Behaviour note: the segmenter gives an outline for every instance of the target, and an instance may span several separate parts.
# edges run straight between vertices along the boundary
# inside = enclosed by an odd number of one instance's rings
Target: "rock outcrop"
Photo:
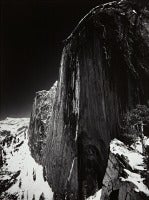
[[[144,183],[145,175],[147,171],[147,168],[144,162],[145,155],[143,155],[142,150],[141,143],[139,140],[134,144],[130,147],[127,146],[123,143],[116,139],[111,142],[110,149],[110,151],[108,163],[105,175],[103,181],[103,185],[100,200],[147,200],[149,197],[149,189]],[[149,144],[149,138],[148,140],[148,146]]]
[[[109,145],[111,140],[119,135],[123,131],[120,126],[121,116],[129,110],[133,108],[138,104],[146,104],[149,99],[149,20],[149,13],[147,4],[144,0],[139,3],[136,1],[122,0],[98,6],[92,10],[81,20],[72,33],[64,42],[65,46],[62,54],[59,79],[56,94],[52,99],[46,91],[37,93],[33,107],[29,131],[30,139],[30,146],[32,153],[36,160],[44,166],[46,176],[49,184],[54,192],[54,200],[67,199],[72,200],[76,199],[81,200],[94,194],[96,190],[102,187],[102,181],[104,177],[109,155]],[[114,157],[110,154],[110,159],[117,159]],[[48,106],[52,104],[52,109]],[[112,160],[113,164],[114,165],[115,160]]]
[[[36,94],[33,105],[30,119],[29,130],[29,144],[31,151],[32,155],[37,162],[41,164],[42,154],[46,141],[47,137],[47,129],[50,123],[50,120],[52,115],[53,107],[55,99],[56,92],[57,86],[57,81],[56,81],[49,91],[45,91],[45,90],[37,92],[36,93]]]
[[[119,124],[122,115],[128,110],[136,106],[137,103],[146,104],[149,98],[149,31],[148,27],[149,23],[149,12],[147,8],[141,7],[136,3],[128,1],[122,1],[118,2],[114,2],[99,6],[90,11],[81,21],[66,41],[61,60],[60,75],[52,119],[48,134],[48,139],[46,145],[43,161],[46,170],[48,181],[55,193],[55,199],[83,199],[93,194],[97,188],[101,187],[107,164],[109,152],[109,142],[121,132],[121,128]]]

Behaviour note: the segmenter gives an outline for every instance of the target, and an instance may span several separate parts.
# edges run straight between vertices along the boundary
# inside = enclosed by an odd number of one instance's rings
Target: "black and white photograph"
[[[0,5],[0,200],[149,200],[149,0],[18,0],[1,0]]]

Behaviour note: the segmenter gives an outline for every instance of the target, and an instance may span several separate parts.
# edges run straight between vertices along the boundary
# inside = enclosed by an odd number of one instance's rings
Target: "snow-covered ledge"
[[[142,154],[141,147],[141,142],[139,139],[130,147],[129,147],[122,142],[116,139],[115,139],[111,142],[110,147],[110,151],[108,163],[106,171],[103,182],[103,185],[100,198],[97,199],[104,200],[110,199],[119,200],[129,200],[133,199],[138,200],[147,200],[149,197],[149,190],[145,184],[144,183],[144,179],[145,181],[144,175],[147,171],[144,161],[144,155]],[[149,140],[148,138],[144,138],[145,142],[145,145],[149,145]]]

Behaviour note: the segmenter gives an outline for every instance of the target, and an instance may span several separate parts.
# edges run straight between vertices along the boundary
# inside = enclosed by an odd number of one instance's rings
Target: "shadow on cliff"
[[[87,137],[87,133],[83,132],[82,132],[78,138],[78,156],[79,160],[78,164],[79,180],[79,197],[80,199],[84,199],[90,196],[90,195],[94,195],[97,190],[102,187],[102,182],[104,175],[105,171],[104,168],[106,167],[106,163],[105,161],[106,159],[107,158],[101,155],[108,155],[106,147],[103,140],[100,140],[100,143],[98,148],[92,144],[89,144],[89,140],[87,141],[88,135]],[[103,164],[104,162],[105,164],[105,166],[103,166]]]

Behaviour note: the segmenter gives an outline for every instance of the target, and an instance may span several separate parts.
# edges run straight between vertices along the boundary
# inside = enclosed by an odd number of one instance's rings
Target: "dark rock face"
[[[47,127],[49,126],[50,120],[52,114],[53,106],[55,100],[55,96],[57,87],[57,83],[56,81],[52,88],[48,91],[45,91],[45,90],[37,92],[34,101],[31,115],[29,129],[29,144],[31,151],[32,155],[36,161],[36,162],[41,163],[42,153],[46,142],[47,134]]]
[[[102,180],[104,176],[108,158],[109,150],[109,144],[112,138],[117,137],[121,130],[119,124],[122,114],[136,106],[136,104],[146,104],[149,98],[149,11],[143,7],[138,6],[136,11],[136,6],[128,1],[121,1],[120,3],[116,2],[111,3],[97,7],[90,12],[78,25],[67,40],[63,51],[60,70],[60,75],[53,112],[47,133],[48,137],[43,154],[43,158],[42,162],[45,167],[46,174],[50,185],[55,193],[54,199],[83,199],[87,196],[94,194],[95,190],[101,187]]]
[[[79,69],[76,60],[72,71],[71,67],[67,71],[66,66],[70,67],[69,66],[70,61],[67,55],[67,48],[65,48],[62,57],[60,72],[60,79],[58,85],[56,96],[56,101],[54,105],[51,125],[49,128],[49,132],[47,144],[44,155],[43,162],[46,167],[46,172],[48,179],[49,183],[52,187],[52,188],[55,193],[54,199],[58,199],[65,198],[65,191],[71,200],[77,198],[78,192],[78,169],[77,146],[77,131],[79,111]]]

